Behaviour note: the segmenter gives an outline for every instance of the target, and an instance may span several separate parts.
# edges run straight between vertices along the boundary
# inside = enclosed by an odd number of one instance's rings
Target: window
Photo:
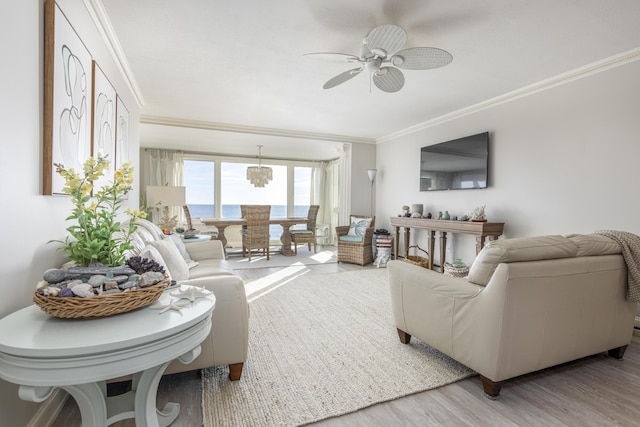
[[[294,208],[293,217],[304,217],[307,215],[309,207],[311,203],[311,181],[312,167],[300,167],[296,166],[294,169]]]
[[[275,161],[263,161],[263,165],[273,168],[273,179],[263,188],[256,188],[246,178],[247,166],[256,166],[255,162],[250,163],[239,159],[193,155],[193,157],[184,160],[184,184],[186,188],[186,201],[193,218],[241,218],[240,204],[271,204],[271,218],[292,216],[306,217],[311,200],[312,191],[311,186],[313,168],[309,162]],[[273,224],[270,228],[271,240],[278,240],[282,232],[281,226]]]
[[[271,217],[287,217],[287,167],[283,165],[265,165],[273,168],[273,179],[263,188],[256,188],[246,178],[246,168],[255,164],[222,162],[221,167],[221,218],[240,218],[240,204],[264,204],[271,205]]]
[[[215,197],[214,193],[215,175],[215,163],[211,161],[193,160],[184,160],[184,182],[186,189],[186,204],[188,205],[192,218],[210,218],[215,216]]]

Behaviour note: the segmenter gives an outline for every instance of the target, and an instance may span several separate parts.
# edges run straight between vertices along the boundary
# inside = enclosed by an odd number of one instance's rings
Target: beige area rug
[[[251,314],[248,357],[241,380],[236,382],[229,381],[226,367],[203,369],[202,394],[203,425],[207,427],[220,426],[296,426],[347,413],[381,402],[445,385],[473,375],[473,371],[413,339],[410,345],[400,344],[392,319],[386,268],[359,271],[313,275],[302,273],[288,282],[280,280],[269,292],[264,292],[250,303]]]
[[[316,253],[309,251],[307,247],[298,246],[298,255],[290,257],[275,252],[279,249],[273,247],[268,262],[265,257],[256,253],[252,254],[251,262],[248,261],[248,257],[242,257],[240,249],[228,250],[228,260],[233,269],[250,269],[272,267],[284,267],[292,265],[304,265],[335,264],[337,261],[337,254],[336,247],[329,246],[321,247],[319,246]]]

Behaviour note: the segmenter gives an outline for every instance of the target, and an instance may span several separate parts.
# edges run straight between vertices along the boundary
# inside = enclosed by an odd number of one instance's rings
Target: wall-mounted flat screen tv
[[[485,132],[421,148],[420,175],[420,191],[454,190],[465,189],[478,189],[487,188],[489,145],[489,139],[488,132]]]

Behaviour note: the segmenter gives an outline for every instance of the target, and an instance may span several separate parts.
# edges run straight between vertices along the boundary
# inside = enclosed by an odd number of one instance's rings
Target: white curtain
[[[146,148],[141,150],[140,160],[141,206],[146,206],[145,188],[150,185],[159,185],[180,186],[184,185],[184,156],[182,152],[173,150],[151,149]],[[177,215],[182,224],[183,212],[182,207],[169,207],[171,216]]]
[[[318,213],[317,224],[325,224],[328,226],[328,244],[335,245],[336,238],[335,233],[335,227],[340,225],[338,221],[339,205],[339,178],[341,159],[330,161],[325,161],[320,163],[312,168],[311,193],[311,203],[319,205],[320,209]]]
[[[343,144],[339,159],[338,160],[338,185],[339,190],[337,208],[338,206],[338,221],[339,225],[350,225],[351,205],[351,144]]]

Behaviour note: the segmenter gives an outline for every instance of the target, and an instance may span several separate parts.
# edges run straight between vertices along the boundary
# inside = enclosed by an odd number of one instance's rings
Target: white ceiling
[[[306,158],[336,158],[336,141],[374,141],[447,114],[619,54],[640,47],[640,0],[379,0],[101,0],[141,93],[142,105],[141,145],[216,152],[221,140],[240,154],[257,152],[256,143],[264,144],[263,156],[297,157],[302,148]],[[384,93],[371,86],[366,72],[333,89],[325,90],[321,86],[330,78],[354,65],[302,57],[308,52],[337,52],[357,54],[363,37],[375,26],[388,23],[401,26],[409,34],[405,47],[426,46],[443,48],[452,54],[455,60],[446,67],[424,71],[403,70],[407,83],[398,93]],[[169,120],[182,126],[158,125]]]

